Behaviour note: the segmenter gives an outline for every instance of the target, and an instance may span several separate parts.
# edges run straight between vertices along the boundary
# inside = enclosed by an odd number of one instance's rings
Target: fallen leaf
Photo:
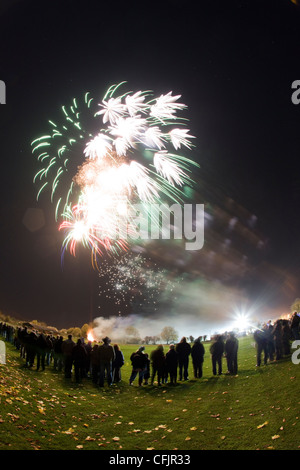
[[[258,429],[265,427],[267,424],[268,426],[268,421],[266,421],[262,424],[257,426],[257,430]]]
[[[70,428],[66,431],[62,431],[62,433],[67,434],[71,434],[75,431],[74,430],[73,428]]]

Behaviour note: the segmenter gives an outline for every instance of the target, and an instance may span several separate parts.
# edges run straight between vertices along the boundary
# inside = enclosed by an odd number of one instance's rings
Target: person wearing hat
[[[112,363],[115,358],[115,353],[114,348],[110,345],[111,341],[108,337],[102,338],[103,344],[99,346],[97,351],[98,355],[99,363],[99,386],[104,387],[105,373],[106,375],[107,382],[109,386],[112,385]]]

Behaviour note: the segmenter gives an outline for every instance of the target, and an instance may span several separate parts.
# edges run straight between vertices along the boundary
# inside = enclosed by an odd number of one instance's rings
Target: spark
[[[125,208],[137,203],[182,202],[184,198],[183,185],[193,186],[193,167],[198,166],[194,161],[175,152],[183,147],[191,151],[193,146],[190,140],[194,138],[185,127],[185,122],[176,114],[186,109],[186,105],[178,101],[182,95],[173,95],[172,91],[155,98],[152,91],[142,91],[119,93],[120,89],[127,82],[122,82],[108,88],[102,100],[95,100],[88,92],[84,94],[83,99],[73,98],[70,106],[62,105],[63,122],[49,120],[50,131],[32,141],[32,150],[40,166],[34,177],[34,183],[41,184],[36,197],[50,190],[50,199],[55,205],[55,217],[58,222],[58,228],[66,233],[62,246],[63,254],[67,249],[75,256],[78,243],[90,248],[94,256],[102,256],[106,251],[116,253],[128,249],[128,243],[120,232],[117,240],[112,237],[118,228],[116,224],[116,215],[123,213],[124,217],[129,215]],[[98,129],[94,134],[91,128],[90,121]],[[150,161],[143,156],[146,149],[150,157]]]

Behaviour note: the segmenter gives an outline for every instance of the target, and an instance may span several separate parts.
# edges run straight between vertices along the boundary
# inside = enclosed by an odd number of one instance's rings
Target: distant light
[[[239,313],[237,314],[236,314],[232,327],[234,328],[232,329],[242,330],[246,330],[250,328],[251,326],[250,322],[249,321],[249,314],[243,313]]]
[[[92,331],[89,331],[87,335],[88,342],[89,341],[94,342],[95,340],[94,336],[93,335]]]

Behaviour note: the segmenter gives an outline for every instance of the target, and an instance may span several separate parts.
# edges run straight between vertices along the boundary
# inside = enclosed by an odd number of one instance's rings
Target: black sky
[[[48,120],[54,117],[61,106],[88,89],[101,98],[109,85],[127,80],[131,90],[152,89],[157,95],[173,90],[187,104],[191,133],[197,137],[196,149],[192,157],[200,163],[202,174],[213,193],[231,198],[258,218],[258,228],[269,241],[267,261],[298,278],[300,249],[300,173],[300,107],[291,102],[292,82],[300,78],[299,46],[300,42],[300,6],[288,0],[182,2],[178,1],[144,2],[55,1],[45,2],[21,1],[4,2],[0,10],[0,79],[6,82],[7,104],[0,107],[1,186],[0,307],[29,319],[37,318],[59,326],[81,325],[95,315],[92,301],[97,283],[87,255],[83,254],[77,259],[67,258],[62,270],[60,257],[61,235],[57,233],[51,204],[36,202],[36,187],[31,183],[37,167],[30,148],[31,141],[45,132]],[[34,233],[29,231],[22,222],[28,208],[42,209],[47,220],[44,228]],[[300,297],[297,285],[290,291]]]

